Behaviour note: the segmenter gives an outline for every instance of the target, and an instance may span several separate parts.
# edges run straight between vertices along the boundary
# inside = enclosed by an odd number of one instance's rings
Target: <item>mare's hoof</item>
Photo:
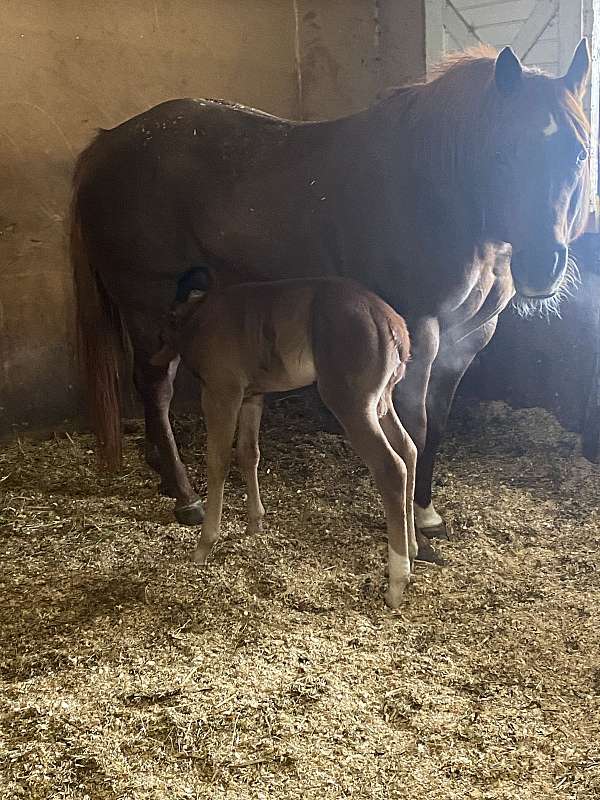
[[[199,525],[203,522],[204,516],[204,510],[200,499],[198,499],[189,504],[175,507],[174,514],[176,519],[181,525],[194,526]]]
[[[417,561],[422,561],[435,564],[441,566],[443,566],[445,562],[435,551],[431,545],[429,540],[419,529],[416,534],[418,545]]]
[[[448,540],[450,537],[450,529],[443,520],[440,524],[426,527],[420,527],[420,532],[429,539],[443,539]]]
[[[176,491],[163,481],[159,485],[159,494],[164,497],[167,497],[175,499],[177,495]]]

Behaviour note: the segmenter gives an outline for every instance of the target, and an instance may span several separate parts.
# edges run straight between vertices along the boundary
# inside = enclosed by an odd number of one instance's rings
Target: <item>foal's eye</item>
[[[495,152],[495,159],[498,164],[505,166],[509,165],[509,158],[506,152],[500,151]]]
[[[588,152],[586,149],[582,149],[579,153],[577,157],[577,165],[580,166],[585,163],[588,157]]]

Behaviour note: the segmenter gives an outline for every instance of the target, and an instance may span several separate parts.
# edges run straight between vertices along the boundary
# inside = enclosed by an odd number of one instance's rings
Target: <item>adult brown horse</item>
[[[98,136],[80,157],[75,176],[71,241],[78,305],[78,317],[92,408],[105,459],[114,466],[120,458],[118,372],[121,323],[126,328],[134,350],[134,379],[145,405],[147,461],[162,475],[163,485],[176,499],[175,514],[182,523],[201,522],[202,508],[179,457],[168,416],[177,361],[161,368],[150,364],[159,347],[160,321],[174,298],[178,279],[192,267],[209,263],[224,282],[327,275],[353,277],[377,293],[407,318],[412,340],[413,359],[395,398],[400,415],[419,450],[415,499],[417,526],[428,535],[444,526],[430,502],[433,465],[455,389],[471,360],[493,335],[498,315],[516,293],[517,303],[542,306],[555,300],[568,278],[568,243],[580,230],[586,211],[588,125],[581,104],[590,64],[587,42],[582,40],[564,77],[555,79],[523,67],[509,47],[498,54],[485,49],[451,58],[432,81],[392,91],[371,109],[335,121],[295,123],[229,103],[190,99],[168,101]]]

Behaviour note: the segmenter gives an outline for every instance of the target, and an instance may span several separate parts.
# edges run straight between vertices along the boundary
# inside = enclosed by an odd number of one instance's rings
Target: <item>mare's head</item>
[[[587,164],[589,127],[582,105],[582,98],[587,84],[590,60],[586,39],[581,41],[565,75],[557,79],[524,67],[510,48],[505,48],[497,57],[488,51],[463,55],[451,60],[439,77],[423,87],[431,105],[435,103],[453,130],[436,133],[430,146],[441,145],[441,152],[431,154],[454,190],[462,195],[471,210],[466,217],[473,222],[474,235],[489,240],[508,242],[512,247],[511,269],[518,301],[535,305],[556,294],[564,283],[569,261],[568,244],[582,231],[588,211],[589,171]]]
[[[558,79],[525,71],[515,55],[508,48],[501,52],[495,62],[494,82],[498,103],[498,129],[492,136],[494,146],[488,187],[497,199],[489,208],[493,218],[486,222],[499,238],[512,244],[511,270],[517,296],[525,302],[543,300],[555,294],[563,284],[568,266],[568,243],[579,234],[585,222],[589,203],[588,126],[581,102],[587,81],[590,59],[585,39],[577,49],[567,73]]]

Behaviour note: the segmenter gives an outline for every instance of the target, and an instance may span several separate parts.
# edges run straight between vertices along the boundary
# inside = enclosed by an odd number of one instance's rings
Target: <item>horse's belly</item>
[[[305,351],[299,354],[292,354],[282,357],[276,368],[271,367],[266,373],[256,375],[252,383],[251,390],[259,393],[288,391],[310,385],[316,381],[316,371],[311,352]]]

